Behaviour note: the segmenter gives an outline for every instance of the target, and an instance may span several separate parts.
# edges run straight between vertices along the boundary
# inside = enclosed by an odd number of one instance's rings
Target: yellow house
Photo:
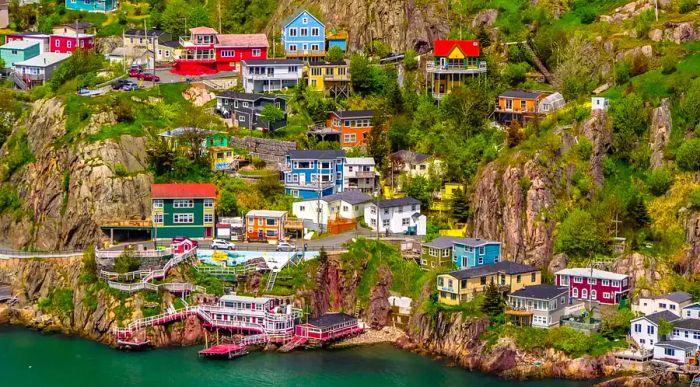
[[[234,154],[232,149],[228,147],[222,146],[212,146],[207,149],[210,155],[211,160],[212,170],[217,171],[222,171],[231,169],[233,166],[237,166],[238,161],[238,157]]]
[[[464,185],[459,183],[446,183],[441,191],[435,195],[434,200],[431,205],[430,209],[434,211],[448,211],[450,208],[450,202],[454,197],[455,191],[460,190],[464,191]]]
[[[439,275],[437,279],[438,302],[449,305],[456,305],[462,302],[470,301],[476,295],[485,291],[488,285],[492,282],[496,284],[502,294],[509,294],[527,286],[541,284],[541,271],[533,266],[507,261],[502,261],[490,265],[480,266]]]
[[[350,89],[350,81],[349,66],[346,60],[339,62],[313,62],[308,64],[306,69],[308,82],[308,88],[313,91],[322,92],[327,95],[334,97],[343,96],[348,97]]]

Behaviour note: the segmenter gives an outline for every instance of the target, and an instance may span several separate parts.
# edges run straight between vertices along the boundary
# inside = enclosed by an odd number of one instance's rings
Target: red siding
[[[94,44],[94,40],[92,36],[86,37],[80,37],[80,38],[68,36],[52,35],[50,38],[49,48],[47,51],[53,52],[64,53],[72,53],[78,48],[89,50],[93,48]]]
[[[575,283],[574,280],[575,276],[569,276],[569,297],[580,300],[589,300],[590,294],[595,290],[595,298],[592,300],[605,304],[616,304],[615,295],[618,293],[626,293],[629,289],[629,282],[623,286],[623,281],[619,281],[619,286],[614,286],[612,285],[614,281],[610,280],[608,285],[603,285],[603,279],[597,279],[595,284],[588,284],[588,278],[583,277],[583,283]],[[560,281],[561,281],[560,275],[557,275],[556,280],[556,285],[561,285]],[[583,298],[582,296],[584,289],[589,297]],[[577,296],[573,297],[573,290],[577,289]],[[610,297],[606,298],[604,296],[605,293],[610,293]]]

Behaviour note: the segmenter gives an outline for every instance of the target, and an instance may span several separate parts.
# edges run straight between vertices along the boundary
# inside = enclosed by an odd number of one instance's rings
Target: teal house
[[[228,134],[224,132],[216,132],[206,138],[206,148],[218,146],[223,147],[229,147],[229,141]]]
[[[65,8],[71,10],[77,11],[96,12],[107,12],[116,11],[118,4],[117,0],[65,0]]]
[[[501,242],[487,240],[476,238],[460,238],[453,241],[453,261],[459,269],[465,269],[493,264],[502,260],[501,253]]]
[[[10,68],[17,62],[21,62],[35,57],[40,54],[40,45],[38,41],[32,40],[14,40],[1,46],[0,47],[0,59],[3,60],[5,68]]]
[[[152,184],[151,189],[152,211],[152,238],[158,239],[178,237],[199,238],[210,238],[214,236],[216,188],[214,184]]]

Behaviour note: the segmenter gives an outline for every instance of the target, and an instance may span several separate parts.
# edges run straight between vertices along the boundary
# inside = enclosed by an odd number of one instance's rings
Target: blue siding
[[[325,26],[307,11],[303,10],[293,20],[283,27],[282,32],[282,41],[285,51],[294,50],[310,50],[314,49],[321,50],[325,50]],[[314,28],[318,28],[318,34],[311,35]],[[306,31],[306,35],[302,36],[303,31]]]
[[[489,243],[479,247],[471,248],[459,243],[454,244],[453,262],[461,269],[463,269],[492,264],[502,260],[500,243]],[[483,246],[483,254],[480,252]]]
[[[65,0],[65,8],[71,10],[91,12],[108,12],[116,10],[116,0],[105,0],[101,1],[93,0]]]
[[[4,61],[6,69],[13,66],[15,62],[21,62],[35,57],[40,54],[40,46],[39,42],[37,42],[29,47],[23,49],[15,48],[17,49],[8,48],[4,45],[0,47],[0,58]]]
[[[343,51],[346,51],[347,47],[346,46],[346,41],[342,39],[338,40],[334,40],[330,39],[328,41],[328,49],[332,48],[332,47],[336,46],[340,47]]]
[[[331,175],[331,181],[333,181],[333,186],[322,188],[322,196],[327,196],[343,191],[343,174],[344,158],[336,159],[320,159],[316,160],[300,159],[292,159],[288,154],[287,162],[291,167],[289,171],[285,172],[284,176],[285,192],[292,195],[294,191],[298,191],[300,197],[304,199],[313,199],[318,197],[319,188],[312,186],[312,175],[316,174]],[[294,161],[311,162],[311,168],[294,168]],[[331,168],[322,168],[322,163],[331,163]],[[300,188],[299,185],[305,183],[311,186]],[[298,177],[297,182],[294,181],[293,177],[296,173]],[[334,162],[336,166],[333,168]]]

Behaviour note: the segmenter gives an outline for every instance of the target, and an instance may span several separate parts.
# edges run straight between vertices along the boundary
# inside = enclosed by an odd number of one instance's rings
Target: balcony
[[[350,81],[350,77],[348,73],[344,74],[338,74],[324,75],[324,81]]]
[[[319,184],[318,182],[285,182],[285,188],[298,189],[312,189],[310,190],[326,189],[334,186],[334,182],[323,182]]]
[[[213,47],[215,43],[214,42],[206,43],[197,43],[192,41],[191,36],[180,36],[179,38],[179,42],[180,46],[187,48],[188,47],[208,47],[213,48]]]
[[[375,171],[357,171],[355,172],[348,172],[346,177],[351,179],[354,178],[375,178],[376,176],[377,175]]]
[[[452,287],[446,286],[442,286],[438,285],[437,288],[440,291],[442,291],[450,293],[456,293],[456,290]]]
[[[303,219],[287,219],[284,223],[284,228],[288,230],[290,229],[297,230],[303,230],[304,226],[304,222]]]
[[[476,74],[485,73],[487,70],[487,64],[485,61],[481,61],[478,66],[452,65],[447,64],[443,65],[437,65],[432,62],[428,62],[426,65],[427,72],[431,73],[446,74]]]
[[[284,54],[288,57],[308,57],[321,56],[325,56],[326,53],[325,50],[286,50]]]
[[[262,80],[269,80],[280,81],[289,80],[298,81],[301,77],[296,73],[256,73],[246,72],[245,75],[246,78],[251,81]]]

